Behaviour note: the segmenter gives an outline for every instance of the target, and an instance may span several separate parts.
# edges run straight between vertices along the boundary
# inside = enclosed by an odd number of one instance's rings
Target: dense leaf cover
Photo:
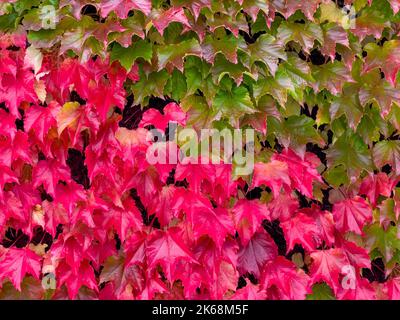
[[[400,175],[400,94],[397,74],[400,67],[400,0],[306,0],[71,0],[1,0],[0,11],[0,299],[400,299],[400,235],[399,231],[400,195],[397,185]],[[254,173],[248,176],[233,176],[233,164],[148,164],[144,155],[151,142],[144,139],[150,127],[164,131],[174,121],[181,128],[254,128],[256,133]],[[44,8],[54,8],[54,28],[45,26]],[[55,287],[45,285],[54,280]]]

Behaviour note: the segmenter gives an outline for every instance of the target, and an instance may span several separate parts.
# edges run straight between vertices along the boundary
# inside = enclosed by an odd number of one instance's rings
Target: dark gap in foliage
[[[246,199],[251,200],[256,199],[260,199],[261,197],[261,195],[263,190],[259,187],[257,187],[248,191],[246,189]],[[247,186],[246,184],[246,188],[248,188]]]
[[[66,161],[66,162],[69,167],[71,171],[71,178],[76,182],[82,185],[87,190],[90,186],[90,180],[88,176],[88,171],[87,167],[84,163],[85,159],[85,155],[78,150],[70,148],[69,150],[68,148],[68,157]]]
[[[175,182],[175,173],[176,169],[174,167],[170,172],[168,177],[166,181],[166,185],[173,185]]]
[[[114,237],[116,244],[116,249],[117,251],[120,250],[121,246],[121,239],[120,239],[118,234],[116,233],[115,232]]]
[[[46,201],[51,202],[53,201],[53,197],[49,194],[46,191],[42,185],[38,188],[38,190],[40,193],[41,200],[43,201],[48,200]]]
[[[322,163],[326,165],[326,154],[324,153],[322,148],[316,144],[308,143],[306,146],[306,151],[309,152],[313,153],[318,156],[318,157]]]
[[[175,186],[178,187],[188,188],[189,186],[189,184],[186,179],[178,181],[175,182]]]
[[[62,224],[58,224],[56,228],[56,234],[54,238],[55,241],[58,237],[63,231],[63,226]]]
[[[322,210],[326,210],[331,212],[333,208],[333,205],[330,203],[329,198],[329,193],[332,188],[330,187],[327,189],[321,189],[323,196],[322,200],[322,204],[321,208]]]
[[[18,248],[21,248],[26,247],[29,242],[29,238],[28,235],[24,234],[21,229],[18,229],[18,232],[15,228],[9,227],[6,231],[3,239],[1,243],[5,248],[9,248],[14,246]]]
[[[86,105],[86,100],[81,97],[80,96],[76,91],[72,91],[70,94],[70,101],[73,102],[77,102],[81,105]]]
[[[94,5],[88,4],[84,6],[83,6],[81,10],[81,15],[84,15],[89,16],[95,21],[100,21],[100,16],[98,13],[97,9]]]
[[[144,224],[147,225],[149,224],[149,219],[147,211],[142,202],[135,188],[134,188],[130,190],[130,195],[135,202],[135,204],[141,214],[142,218]]]
[[[316,49],[313,49],[310,53],[310,59],[313,65],[322,65],[326,63],[326,59],[324,55],[322,54],[320,50]]]
[[[306,197],[298,191],[296,189],[295,191],[296,195],[299,201],[300,207],[301,208],[310,208],[312,202],[307,199],[307,197]]]
[[[45,252],[47,252],[50,248],[53,242],[53,238],[52,238],[51,234],[46,231],[40,226],[36,226],[34,229],[34,233],[31,239],[31,243],[35,245],[44,244],[48,245],[47,246],[45,249]]]
[[[388,164],[384,165],[381,169],[381,171],[389,175],[392,171],[392,169],[390,165]]]
[[[240,289],[246,286],[247,283],[244,277],[242,276],[240,276],[238,280],[238,282],[236,290]]]
[[[286,249],[287,247],[286,242],[282,228],[280,227],[280,223],[277,219],[271,222],[267,220],[264,220],[263,224],[262,224],[264,228],[272,238],[277,246],[279,255],[285,256],[286,254]]]

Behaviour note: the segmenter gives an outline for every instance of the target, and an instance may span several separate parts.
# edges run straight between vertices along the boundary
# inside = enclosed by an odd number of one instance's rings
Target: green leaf
[[[381,141],[376,144],[373,149],[373,159],[375,164],[378,168],[382,168],[384,165],[389,164],[398,176],[400,173],[400,140],[388,140],[386,141]]]
[[[271,74],[274,76],[278,66],[279,59],[286,60],[286,54],[282,45],[276,41],[274,37],[268,34],[264,34],[259,37],[255,43],[248,46],[248,52],[250,56],[250,61],[252,65],[256,61],[263,62],[268,69]]]
[[[145,40],[140,39],[129,47],[125,48],[118,43],[115,43],[112,49],[110,57],[112,61],[119,61],[122,66],[129,72],[131,69],[133,64],[138,58],[142,58],[146,61],[151,62],[152,57],[153,53],[152,48],[152,44]]]
[[[323,32],[320,26],[314,23],[309,22],[304,24],[298,23],[291,23],[284,21],[279,27],[277,33],[277,37],[278,41],[282,41],[285,45],[290,41],[296,42],[302,46],[305,52],[309,53],[310,49],[314,47],[314,41],[316,40],[322,45],[324,42]]]
[[[369,245],[371,251],[375,249],[378,249],[382,256],[385,260],[387,262],[391,260],[395,251],[396,250],[400,250],[400,240],[397,236],[398,230],[397,226],[390,225],[386,230],[381,227],[379,223],[375,223],[366,228],[365,232],[367,237],[366,240]]]
[[[242,86],[238,87],[234,87],[230,90],[227,88],[218,90],[213,102],[212,106],[219,116],[229,119],[233,127],[238,127],[239,118],[246,114],[251,114],[257,111],[256,110],[250,98],[248,90],[245,87]]]
[[[189,39],[176,44],[174,44],[159,46],[157,50],[158,64],[158,70],[165,69],[163,68],[169,67],[169,70],[173,69],[175,66],[178,70],[183,71],[183,58],[189,55],[201,56],[201,48],[197,40],[193,39]]]
[[[349,129],[340,136],[326,152],[328,167],[342,165],[346,168],[349,178],[356,177],[357,179],[362,169],[370,172],[373,170],[373,166],[371,152],[362,140],[360,136],[352,132],[353,131]]]
[[[140,71],[140,80],[131,86],[134,97],[134,103],[136,104],[147,105],[149,96],[164,97],[163,91],[166,84],[168,80],[169,76],[168,72],[164,70],[157,72],[152,72],[147,75]]]
[[[317,283],[313,285],[312,289],[312,293],[307,295],[306,300],[336,300],[335,296],[331,288],[325,283]]]

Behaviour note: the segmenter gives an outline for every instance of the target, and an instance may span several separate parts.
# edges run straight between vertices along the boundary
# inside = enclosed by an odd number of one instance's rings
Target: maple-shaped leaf
[[[308,275],[306,275],[304,271],[296,268],[296,265],[282,256],[278,256],[275,260],[269,261],[265,266],[262,273],[260,282],[261,288],[266,289],[268,294],[272,295],[271,299],[290,300],[304,300],[306,296],[311,290],[310,284],[310,279]]]
[[[164,131],[167,127],[170,122],[175,122],[182,126],[185,126],[187,117],[186,113],[182,111],[181,107],[177,103],[171,102],[165,106],[163,110],[163,114],[155,109],[150,109],[144,112],[141,121],[139,125],[141,127],[145,127],[151,125],[160,130]]]
[[[383,141],[379,141],[374,147],[373,150],[373,158],[374,162],[378,168],[382,168],[384,165],[389,164],[397,175],[400,175],[400,141],[394,140],[387,140]]]
[[[394,277],[396,278],[389,279],[385,284],[385,285],[389,299],[394,300],[399,300],[400,298],[400,278],[398,277]]]
[[[317,234],[315,236],[315,241],[317,241],[318,246],[321,245],[323,240],[329,247],[335,243],[335,228],[332,213],[328,211],[324,210],[320,210],[320,208],[314,204],[310,207],[312,208],[307,208],[301,209],[301,213],[302,212],[313,218],[316,225]]]
[[[276,71],[278,67],[279,59],[286,60],[287,58],[285,51],[281,44],[272,36],[268,34],[264,34],[259,37],[255,43],[248,46],[248,50],[250,57],[251,65],[256,61],[260,61],[264,63],[272,75],[275,75]]]
[[[26,102],[34,103],[37,102],[37,95],[34,89],[34,75],[29,69],[25,68],[18,68],[17,72],[15,76],[11,74],[3,74],[1,78],[0,91],[0,101],[5,103],[9,110],[12,115],[19,118],[20,116],[18,109],[21,103],[25,101]]]
[[[136,59],[142,58],[146,61],[151,62],[152,56],[153,56],[153,52],[151,43],[145,40],[141,39],[134,43],[130,46],[125,48],[118,44],[114,44],[111,52],[110,59],[112,61],[119,61],[120,63],[126,70],[128,72],[132,70],[132,66]]]
[[[25,115],[24,124],[24,128],[28,133],[30,130],[34,131],[35,135],[39,140],[39,141],[44,142],[45,137],[50,129],[50,128],[58,126],[57,125],[56,117],[61,107],[55,102],[51,102],[48,107],[32,106],[28,109]]]
[[[340,300],[376,300],[377,295],[374,288],[367,279],[363,278],[356,274],[354,278],[354,275],[351,280],[355,284],[349,284],[349,287],[341,287],[337,294],[337,298]]]
[[[350,265],[350,263],[347,258],[342,249],[338,248],[326,250],[321,250],[315,251],[311,253],[311,257],[313,261],[311,266],[310,273],[313,283],[324,281],[331,287],[336,294],[340,288],[339,277],[341,273],[345,273],[345,268]]]
[[[202,268],[199,270],[202,276],[202,285],[205,285],[209,291],[211,299],[219,299],[223,298],[228,290],[236,291],[237,283],[239,276],[235,266],[237,265],[237,252],[238,248],[236,242],[232,240],[227,240],[222,248],[218,247],[213,240],[208,237],[202,237],[197,244],[193,251],[196,258]]]
[[[321,53],[330,57],[333,62],[335,60],[335,56],[337,44],[342,45],[349,48],[349,42],[347,33],[342,26],[328,24],[326,27],[323,27],[324,40],[324,44],[321,49]]]
[[[266,206],[257,200],[250,200],[240,199],[235,205],[232,209],[232,213],[234,214],[235,226],[240,238],[241,243],[246,246],[248,242],[253,236],[259,227],[260,223],[264,220],[269,218],[269,213],[267,210]]]
[[[400,250],[400,240],[398,236],[398,228],[392,225],[388,226],[386,230],[381,227],[379,223],[375,223],[367,227],[365,231],[366,235],[366,246],[370,252],[375,249],[378,249],[381,257],[387,262],[391,260],[396,250]]]
[[[322,89],[326,89],[334,95],[340,94],[345,83],[348,82],[350,83],[354,81],[349,70],[343,63],[338,61],[335,61],[330,63],[319,66],[312,66],[312,75],[316,82],[310,83],[315,91],[321,91]]]
[[[182,72],[183,72],[183,68],[184,58],[191,55],[194,56],[201,56],[201,48],[197,40],[192,38],[192,39],[183,41],[176,44],[171,44],[158,47],[157,53],[158,61],[158,69],[159,71],[165,68],[169,70],[176,68]]]
[[[377,203],[378,197],[381,196],[390,197],[392,191],[393,183],[386,173],[381,172],[377,174],[370,173],[367,177],[366,176],[363,180],[360,186],[359,194],[362,195],[362,194],[367,195],[368,198],[373,207],[375,207]]]
[[[303,159],[292,150],[290,149],[285,149],[282,153],[273,155],[272,160],[277,160],[286,163],[288,167],[288,173],[293,187],[300,191],[301,193],[310,198],[313,198],[313,182],[316,181],[322,183],[322,179],[316,168],[319,164],[319,160],[315,159],[312,154],[308,153],[305,154]]]
[[[299,211],[295,216],[288,220],[280,224],[284,232],[287,243],[287,253],[294,248],[296,244],[300,244],[306,250],[311,251],[316,248],[318,244],[317,241],[318,234],[319,234],[316,223],[313,218]]]
[[[194,214],[190,215],[188,218],[192,225],[194,235],[197,239],[204,235],[208,235],[212,239],[214,240],[218,248],[221,248],[225,240],[226,236],[234,234],[234,224],[231,217],[226,209],[222,208],[207,208],[202,206],[194,209]]]
[[[380,72],[378,69],[373,69],[373,70],[361,77],[359,81],[363,81],[363,85],[360,89],[359,94],[360,101],[363,106],[369,103],[377,103],[381,109],[381,113],[382,117],[387,117],[390,113],[392,109],[396,106],[400,104],[400,97],[398,85],[393,86],[388,82],[386,80],[382,80]]]
[[[334,204],[332,213],[334,218],[336,228],[341,232],[346,232],[351,231],[358,234],[362,235],[363,233],[362,229],[364,225],[368,224],[372,219],[372,210],[368,203],[362,198],[358,196],[351,199],[346,199]]]
[[[176,207],[177,197],[181,196],[178,190],[175,186],[171,185],[169,186],[164,186],[161,191],[157,196],[157,199],[152,202],[149,206],[148,211],[154,213],[162,226],[168,226],[172,219],[177,216],[177,211]]]
[[[273,160],[267,163],[256,163],[254,166],[254,170],[251,187],[252,188],[259,186],[263,184],[271,188],[275,197],[279,196],[282,187],[286,190],[290,190],[291,182],[289,177],[288,166],[285,162],[280,161],[276,160]]]
[[[86,199],[86,195],[83,190],[83,187],[74,181],[71,181],[66,185],[58,183],[55,188],[55,194],[54,201],[61,203],[66,210],[71,215],[76,206],[78,201],[83,201]]]
[[[9,248],[0,258],[0,279],[5,280],[3,279],[8,278],[13,284],[17,290],[21,291],[21,283],[26,274],[30,274],[39,280],[41,265],[41,258],[31,250],[27,248],[20,249],[14,248]]]
[[[370,43],[365,46],[365,50],[367,51],[367,56],[363,68],[363,72],[368,72],[375,68],[379,68],[383,71],[388,82],[393,86],[395,86],[396,80],[396,76],[400,68],[400,40],[391,40],[385,42],[382,47],[374,43]]]
[[[100,5],[101,11],[101,15],[104,19],[111,11],[115,11],[118,17],[125,20],[128,16],[129,11],[133,9],[142,11],[144,14],[149,15],[151,11],[152,6],[151,1],[147,0],[102,0]]]
[[[145,279],[145,275],[141,273],[140,268],[135,265],[129,265],[126,259],[125,255],[120,255],[116,256],[115,255],[108,257],[104,264],[104,267],[101,272],[100,277],[100,283],[106,283],[108,282],[112,284],[113,294],[118,299],[127,299],[131,298],[132,292],[132,287],[129,291],[129,287],[133,285],[134,289],[138,291],[144,286]]]
[[[387,14],[391,14],[391,10],[387,2],[383,5],[373,0],[372,6],[364,8],[360,14],[353,21],[353,23],[350,23],[350,31],[354,34],[359,37],[359,41],[363,41],[363,39],[369,35],[371,35],[378,39],[380,38],[385,27],[389,26],[389,22],[387,18]]]
[[[98,288],[94,273],[93,267],[89,263],[86,259],[79,265],[79,271],[75,273],[67,264],[63,263],[57,268],[57,273],[59,281],[58,287],[65,284],[68,290],[69,299],[73,300],[77,295],[80,289],[83,285],[93,290],[98,291]]]
[[[343,241],[342,239],[340,248],[341,248],[346,256],[353,267],[364,268],[371,268],[371,261],[368,252],[365,248],[359,246],[353,242],[344,240]]]
[[[88,106],[80,106],[80,104],[76,102],[68,102],[64,104],[61,110],[57,115],[58,134],[60,135],[67,129],[71,137],[72,145],[75,145],[80,137],[80,133],[85,129],[89,129],[91,132],[96,133],[99,127],[99,121],[95,112]]]
[[[213,35],[206,35],[205,39],[201,45],[203,58],[209,63],[212,64],[214,63],[215,57],[218,53],[222,53],[226,58],[226,59],[235,64],[237,63],[237,50],[244,47],[243,40],[239,38],[234,37],[233,34],[227,35],[224,29],[220,28],[215,31]]]
[[[270,213],[271,220],[276,220],[285,221],[291,218],[292,215],[296,212],[299,207],[299,203],[297,198],[290,193],[283,192],[274,197],[272,201],[268,203],[267,207]]]
[[[313,16],[322,0],[313,0],[305,2],[294,0],[273,0],[270,2],[273,9],[281,13],[287,20],[291,15],[293,15],[297,10],[301,10],[304,14],[309,20],[313,20]]]
[[[265,300],[267,297],[265,290],[261,290],[259,285],[255,285],[250,282],[248,282],[245,287],[244,287],[240,289],[236,290],[235,294],[230,298],[233,300]]]
[[[58,204],[46,200],[42,202],[42,207],[44,212],[45,218],[45,227],[46,231],[50,233],[53,237],[56,235],[57,230],[57,226],[60,224],[64,224],[68,223],[68,215],[66,211],[62,205],[58,203]]]
[[[300,44],[305,52],[309,53],[310,49],[314,47],[314,41],[316,40],[323,44],[324,41],[322,29],[319,25],[312,23],[300,24],[296,23],[292,23],[282,22],[278,29],[277,38],[285,44],[286,44],[290,41],[294,41]]]
[[[201,9],[207,7],[211,7],[211,1],[209,0],[172,0],[171,3],[176,7],[177,7],[181,6],[189,9],[192,13],[195,19],[197,20],[199,16]]]
[[[187,27],[189,28],[191,27],[186,16],[184,11],[182,7],[172,7],[164,11],[153,11],[151,17],[154,26],[161,35],[165,34],[164,33],[165,28],[172,22],[177,22],[181,23]]]
[[[241,245],[238,254],[238,263],[237,267],[240,274],[243,275],[247,273],[252,274],[258,279],[261,273],[262,269],[266,262],[273,260],[278,256],[278,251],[277,247],[271,237],[262,229],[261,229],[253,235],[246,245]]]
[[[343,165],[345,168],[349,177],[358,177],[361,171],[364,170],[371,172],[372,170],[372,159],[370,151],[359,135],[355,134],[350,130],[348,130],[342,134],[326,152],[328,167],[333,167]]]
[[[55,195],[55,190],[57,185],[60,180],[69,183],[71,180],[71,174],[67,166],[54,159],[49,160],[45,160],[39,161],[37,165],[34,167],[32,175],[33,183],[34,187],[39,187],[42,183],[47,193],[54,197]]]
[[[172,278],[173,274],[175,273],[173,269],[175,264],[178,260],[184,260],[191,263],[197,263],[196,260],[180,238],[179,233],[179,229],[175,228],[169,228],[166,232],[158,231],[154,233],[147,247],[147,255],[150,268],[155,268],[158,262],[162,267],[168,280],[172,283],[175,279]]]
[[[2,109],[0,109],[0,117],[2,124],[1,128],[0,129],[0,135],[11,138],[11,140],[13,140],[17,131],[15,123],[16,118],[14,116]]]
[[[0,163],[11,167],[11,166],[16,160],[20,159],[27,163],[32,163],[32,154],[29,146],[29,142],[28,135],[24,132],[18,130],[12,142],[8,139],[0,139]]]
[[[361,104],[358,95],[358,89],[356,85],[352,86],[345,86],[343,89],[343,94],[338,97],[335,97],[331,104],[330,111],[330,115],[332,120],[339,118],[344,114],[348,121],[351,128],[355,130],[360,122],[363,116],[363,112]]]
[[[201,186],[204,181],[210,181],[210,183],[213,183],[215,176],[215,168],[208,159],[204,159],[200,157],[197,164],[195,163],[191,163],[191,158],[187,158],[186,157],[187,161],[180,161],[177,166],[175,174],[175,180],[180,181],[186,179],[189,184],[190,188],[195,192],[201,192]]]
[[[123,202],[123,209],[116,207],[112,208],[105,213],[105,217],[103,221],[104,226],[108,228],[113,227],[117,232],[121,240],[121,241],[125,241],[129,230],[136,231],[142,229],[142,219],[140,213],[132,199],[129,198]]]

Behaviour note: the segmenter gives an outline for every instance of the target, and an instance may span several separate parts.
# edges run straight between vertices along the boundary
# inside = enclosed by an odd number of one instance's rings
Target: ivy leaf
[[[368,54],[364,63],[363,72],[368,72],[375,68],[379,68],[383,71],[388,82],[394,87],[396,83],[396,76],[400,68],[400,40],[391,40],[384,43],[382,47],[374,43],[369,43],[364,47]]]
[[[372,159],[370,151],[359,136],[353,133],[349,129],[345,133],[340,136],[328,151],[326,152],[328,167],[343,165],[346,169],[349,178],[355,177],[357,178],[361,171],[364,170],[371,172],[373,168]]]
[[[142,58],[150,63],[153,55],[152,46],[148,41],[143,40],[139,40],[127,48],[123,47],[116,42],[113,47],[110,55],[111,61],[119,61],[122,66],[129,72],[130,71],[135,60],[139,58]]]
[[[183,58],[189,55],[201,56],[201,48],[197,40],[193,39],[185,40],[179,43],[175,44],[165,45],[157,48],[158,66],[159,71],[167,67],[171,71],[171,66],[176,68],[182,72],[183,72]]]
[[[277,39],[282,42],[286,45],[290,41],[296,42],[302,46],[303,50],[307,53],[309,53],[311,48],[313,48],[315,39],[321,44],[325,43],[322,30],[320,26],[316,24],[308,22],[304,24],[294,23],[289,23],[285,21],[279,27],[277,31]]]
[[[365,232],[367,236],[366,243],[370,251],[377,249],[379,250],[386,262],[390,261],[393,256],[395,250],[400,250],[400,240],[397,235],[398,232],[397,227],[391,225],[385,230],[378,224],[380,223],[376,223],[366,228]]]
[[[239,118],[246,114],[251,114],[257,112],[252,102],[249,94],[247,89],[243,86],[238,87],[234,86],[230,91],[228,87],[226,90],[221,88],[217,93],[213,101],[212,107],[219,115],[228,119],[233,127],[238,127],[239,123]]]
[[[334,204],[332,213],[334,218],[336,229],[343,233],[350,231],[362,235],[362,230],[363,226],[369,223],[372,219],[372,210],[368,203],[364,199],[357,196],[351,199],[346,199]]]
[[[268,69],[271,74],[275,75],[278,65],[279,59],[286,60],[286,54],[282,46],[272,35],[264,34],[259,37],[255,43],[248,46],[248,50],[250,57],[251,65],[256,61],[263,62]]]
[[[382,168],[384,165],[389,164],[397,175],[400,175],[400,141],[392,140],[388,140],[384,141],[381,141],[376,144],[373,149],[373,159],[375,164],[378,168]]]

